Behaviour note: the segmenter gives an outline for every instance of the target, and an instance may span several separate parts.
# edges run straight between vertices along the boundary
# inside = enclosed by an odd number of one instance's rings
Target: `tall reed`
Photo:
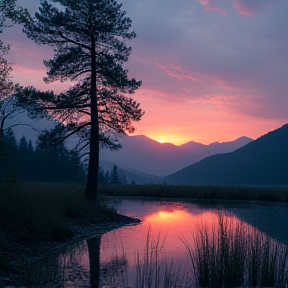
[[[169,262],[164,258],[162,254],[167,234],[161,239],[161,230],[158,234],[158,236],[155,240],[151,238],[151,230],[148,230],[145,247],[142,255],[139,250],[136,253],[136,272],[135,283],[133,287],[138,288],[167,288],[186,287],[184,283],[187,279],[187,265],[184,265],[183,260],[179,263],[174,263],[173,259]]]
[[[223,288],[246,287],[284,287],[288,284],[288,247],[276,241],[267,235],[253,228],[242,222],[236,223],[222,212],[218,214],[218,221],[214,223],[213,228],[209,229],[204,223],[198,225],[198,229],[192,233],[192,243],[182,237],[181,239],[186,247],[190,257],[196,282],[199,287]]]

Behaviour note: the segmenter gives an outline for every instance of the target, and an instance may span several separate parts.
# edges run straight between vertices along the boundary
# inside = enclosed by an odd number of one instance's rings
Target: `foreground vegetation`
[[[244,222],[236,223],[233,218],[220,211],[218,215],[218,220],[214,223],[213,227],[208,227],[205,223],[200,221],[198,229],[191,231],[192,235],[192,239],[186,239],[179,236],[186,248],[192,264],[188,266],[181,261],[179,265],[173,265],[173,259],[170,264],[163,260],[162,250],[165,240],[160,241],[160,233],[156,241],[150,238],[150,230],[148,233],[145,248],[143,254],[136,253],[136,282],[133,287],[141,288],[144,287],[152,288],[161,287],[208,287],[212,288],[259,287],[287,287],[288,283],[288,247],[256,229],[248,225]]]
[[[288,202],[288,188],[276,188],[244,187],[212,186],[178,186],[156,185],[135,185],[123,186],[119,185],[117,186],[111,185],[109,186],[102,186],[100,189],[100,195],[118,196],[141,197],[150,197],[173,198],[195,199],[230,200],[257,201],[286,202]]]
[[[202,223],[192,235],[192,240],[182,239],[189,253],[196,281],[199,287],[208,287],[215,288],[222,287],[226,288],[243,287],[287,287],[288,281],[288,247],[278,242],[266,234],[259,232],[256,228],[248,226],[246,223],[242,222],[236,224],[233,218],[228,218],[223,212],[218,214],[218,223],[214,223],[213,229],[209,229]]]
[[[248,287],[271,287],[286,288],[288,284],[288,247],[262,232],[244,222],[239,222],[229,214],[219,210],[218,216],[212,226],[200,220],[197,228],[191,232],[191,239],[186,239],[179,234],[180,239],[185,246],[188,254],[191,261],[191,265],[186,265],[184,260],[176,264],[165,260],[165,253],[163,253],[163,248],[166,236],[160,242],[160,231],[156,240],[150,237],[150,231],[148,231],[145,247],[143,253],[136,252],[136,262],[135,266],[136,272],[135,282],[133,287],[140,288],[144,287],[151,288],[194,287],[225,288]],[[124,283],[123,287],[131,287]],[[121,272],[125,269],[121,268]],[[128,279],[132,277],[127,276]]]
[[[13,184],[6,182],[0,186],[0,277],[7,270],[16,269],[12,263],[15,259],[23,256],[27,258],[27,254],[38,252],[49,242],[60,242],[67,241],[75,235],[73,224],[80,221],[82,225],[102,223],[106,221],[117,221],[119,216],[115,213],[115,209],[106,203],[104,199],[100,199],[100,204],[89,203],[83,200],[83,195],[84,185],[75,184],[35,183],[20,182],[17,184]]]
[[[161,230],[156,237],[151,235],[151,229],[147,232],[146,242],[134,252],[135,261],[128,264],[125,248],[119,255],[116,250],[113,258],[100,263],[100,247],[101,237],[87,240],[87,251],[84,244],[61,256],[53,271],[62,271],[58,276],[58,281],[65,284],[75,272],[73,267],[78,267],[80,253],[88,253],[89,259],[93,259],[90,263],[90,276],[94,275],[95,287],[109,287],[113,288],[120,287],[127,288],[131,287],[138,288],[174,288],[203,287],[218,288],[271,287],[286,288],[288,283],[288,250],[287,246],[277,241],[244,222],[239,222],[229,214],[220,211],[213,225],[204,222],[200,219],[198,227],[191,232],[191,237],[185,239],[180,234],[179,236],[186,248],[188,259],[169,259],[169,251],[164,251],[167,234],[161,235]],[[52,264],[48,262],[46,267]],[[50,271],[47,267],[44,271]],[[89,241],[94,242],[93,246]]]
[[[57,254],[52,256],[51,251],[45,248],[46,243],[56,241],[61,242],[70,240],[75,234],[71,221],[96,224],[118,219],[114,209],[105,202],[105,198],[101,196],[100,203],[96,206],[83,200],[83,193],[84,185],[74,184],[36,183],[20,182],[13,184],[7,180],[0,188],[0,278],[7,272],[30,274],[28,283],[37,283],[54,279],[61,269],[43,269],[43,265],[51,267],[59,265],[59,258]],[[159,287],[166,282],[166,287],[177,285],[185,287],[186,276],[195,275],[195,282],[201,287],[234,287],[246,285],[261,287],[277,285],[284,288],[288,282],[288,251],[286,246],[282,245],[263,234],[245,224],[234,225],[221,214],[212,233],[204,226],[199,226],[199,230],[194,233],[192,239],[182,239],[191,258],[191,264],[190,269],[184,262],[182,267],[161,260],[162,242],[156,241],[147,236],[147,242],[143,253],[136,252],[136,287]],[[206,187],[146,186],[111,185],[100,187],[102,195],[153,196],[168,198],[225,199],[287,201],[287,189],[271,189],[224,187]],[[30,257],[41,254],[45,254],[44,260],[35,259],[31,262]],[[15,266],[15,259],[20,260],[19,265]],[[119,270],[123,271],[121,264]]]

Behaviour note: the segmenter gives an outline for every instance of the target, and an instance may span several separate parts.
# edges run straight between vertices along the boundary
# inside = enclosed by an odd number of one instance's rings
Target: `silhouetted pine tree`
[[[104,171],[102,167],[99,167],[98,177],[98,181],[99,185],[103,185],[107,184],[105,180],[106,180],[105,177]]]
[[[118,167],[115,165],[114,165],[112,170],[111,173],[111,184],[115,184],[113,185],[119,184],[118,179]]]
[[[105,184],[110,184],[111,180],[109,179],[111,179],[110,175],[108,171],[106,171],[105,176]]]
[[[32,142],[30,139],[27,146],[27,170],[25,174],[26,174],[25,178],[29,179],[33,179],[34,177],[35,172],[37,168],[35,161],[35,152],[33,147]]]
[[[9,148],[9,153],[13,155],[14,154],[15,154],[18,148],[18,146],[16,138],[14,133],[12,129],[10,128],[9,128],[5,131],[4,135],[5,141],[7,144]]]
[[[26,136],[22,136],[17,146],[17,144],[13,131],[9,128],[4,135],[4,139],[1,143],[0,148],[0,174],[0,179],[3,179],[4,171],[7,173],[13,171],[19,179],[30,181],[57,182],[85,182],[86,176],[86,172],[84,166],[81,161],[77,151],[69,151],[62,142],[59,146],[52,146],[48,143],[45,142],[49,136],[49,132],[45,131],[41,134],[40,134],[36,143],[36,148],[35,150],[30,140],[27,144]]]
[[[14,134],[11,128],[8,128],[3,135],[3,137],[0,137],[0,181],[7,177],[8,175],[12,173],[12,174],[16,175],[17,170],[16,161],[18,148],[16,139]]]
[[[85,181],[86,176],[84,167],[80,160],[79,156],[77,151],[69,151],[62,142],[57,145],[51,145],[51,133],[54,133],[49,131],[45,131],[39,135],[36,148],[38,161],[40,161],[39,174],[40,179],[46,178],[46,181],[52,181],[61,182],[66,181],[81,182]]]
[[[41,1],[41,7],[32,19],[27,10],[22,10],[22,17],[19,17],[19,21],[24,23],[24,33],[38,44],[48,44],[54,48],[54,58],[44,62],[48,69],[48,76],[44,79],[47,84],[56,81],[78,81],[67,92],[56,95],[52,93],[42,93],[33,89],[26,89],[23,93],[23,105],[30,108],[42,109],[64,124],[65,128],[61,132],[62,139],[77,133],[87,140],[90,148],[87,182],[84,198],[96,202],[98,187],[99,149],[99,141],[112,148],[120,147],[113,139],[106,137],[135,131],[131,121],[139,121],[143,114],[137,102],[125,95],[132,94],[140,87],[141,82],[128,78],[128,71],[121,66],[128,61],[131,48],[126,46],[126,40],[134,38],[136,34],[130,30],[131,24],[130,18],[126,17],[118,1],[110,0],[54,0],[52,1]]]

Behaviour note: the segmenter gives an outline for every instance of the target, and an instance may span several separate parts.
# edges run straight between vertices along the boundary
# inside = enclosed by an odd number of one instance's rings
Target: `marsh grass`
[[[83,185],[72,184],[30,183],[21,182],[17,184],[0,190],[0,221],[2,229],[8,231],[17,232],[18,237],[26,237],[39,240],[64,240],[73,236],[73,231],[65,225],[67,219],[80,218],[84,218],[95,223],[99,215],[109,209],[107,203],[97,205],[83,200],[83,193],[84,189]]]
[[[187,239],[181,238],[189,253],[194,273],[195,279],[199,287],[207,287],[216,288],[221,287],[225,288],[244,287],[286,287],[288,280],[288,251],[287,246],[276,241],[267,235],[258,231],[256,228],[253,228],[242,222],[235,224],[234,221],[226,217],[223,212],[218,215],[218,222],[213,226],[212,231],[207,228],[205,224],[199,225],[198,229],[192,233],[192,243],[189,243]]]
[[[119,185],[110,185],[106,186],[101,186],[100,191],[102,195],[117,196],[144,197],[174,198],[195,199],[229,200],[258,201],[281,202],[288,202],[288,188],[250,187],[207,186],[178,186],[156,185],[127,185],[123,186]]]
[[[174,263],[174,260],[168,261],[162,255],[165,242],[168,233],[163,237],[161,237],[161,233],[160,231],[156,240],[151,238],[151,230],[148,230],[145,247],[142,254],[137,249],[136,256],[136,267],[135,288],[158,288],[187,287],[183,284],[187,279],[187,271],[188,273],[187,265],[184,265],[182,260],[180,263]]]
[[[45,246],[45,243],[52,241],[65,241],[73,237],[74,233],[69,221],[75,219],[81,219],[89,223],[96,223],[104,221],[106,217],[113,217],[115,210],[109,206],[108,202],[100,201],[100,204],[90,203],[83,201],[83,196],[84,186],[79,184],[43,183],[30,183],[24,182],[12,183],[6,182],[0,186],[0,274],[5,270],[14,269],[11,264],[15,257],[21,258],[23,253],[26,257],[30,255],[42,254],[46,251],[39,251],[39,247]]]

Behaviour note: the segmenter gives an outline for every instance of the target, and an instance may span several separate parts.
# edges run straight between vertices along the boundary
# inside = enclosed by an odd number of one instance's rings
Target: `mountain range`
[[[133,172],[137,171],[142,173],[151,174],[162,177],[175,172],[187,166],[197,162],[209,156],[214,154],[231,152],[251,142],[252,139],[245,137],[241,137],[233,141],[220,143],[216,142],[206,145],[192,141],[179,146],[169,143],[161,143],[141,134],[140,136],[125,136],[121,138],[122,148],[116,151],[111,151],[108,149],[100,149],[100,161],[111,162],[124,169]]]
[[[199,162],[189,166],[173,174],[164,177],[164,180],[167,184],[178,185],[263,185],[284,186],[288,185],[288,123],[280,128],[273,131],[240,148],[233,152],[215,155],[208,157]]]
[[[233,141],[220,143],[216,142],[206,145],[192,141],[179,146],[169,143],[161,143],[141,134],[140,136],[125,136],[120,139],[123,147],[120,150],[111,152],[109,149],[100,149],[100,165],[105,170],[111,171],[114,164],[123,169],[128,180],[135,180],[137,184],[154,183],[160,183],[163,181],[162,177],[175,172],[187,166],[197,162],[208,156],[220,153],[231,152],[253,140],[247,137],[241,137]],[[17,123],[24,124],[24,126],[14,126],[13,129],[18,142],[23,135],[35,145],[38,133],[43,129],[50,129],[56,124],[49,119],[33,120],[29,118],[26,112],[16,119],[12,119],[7,122],[8,126]],[[77,135],[66,140],[66,146],[70,149],[74,148],[78,141]],[[31,129],[29,125],[33,126],[35,130]]]

